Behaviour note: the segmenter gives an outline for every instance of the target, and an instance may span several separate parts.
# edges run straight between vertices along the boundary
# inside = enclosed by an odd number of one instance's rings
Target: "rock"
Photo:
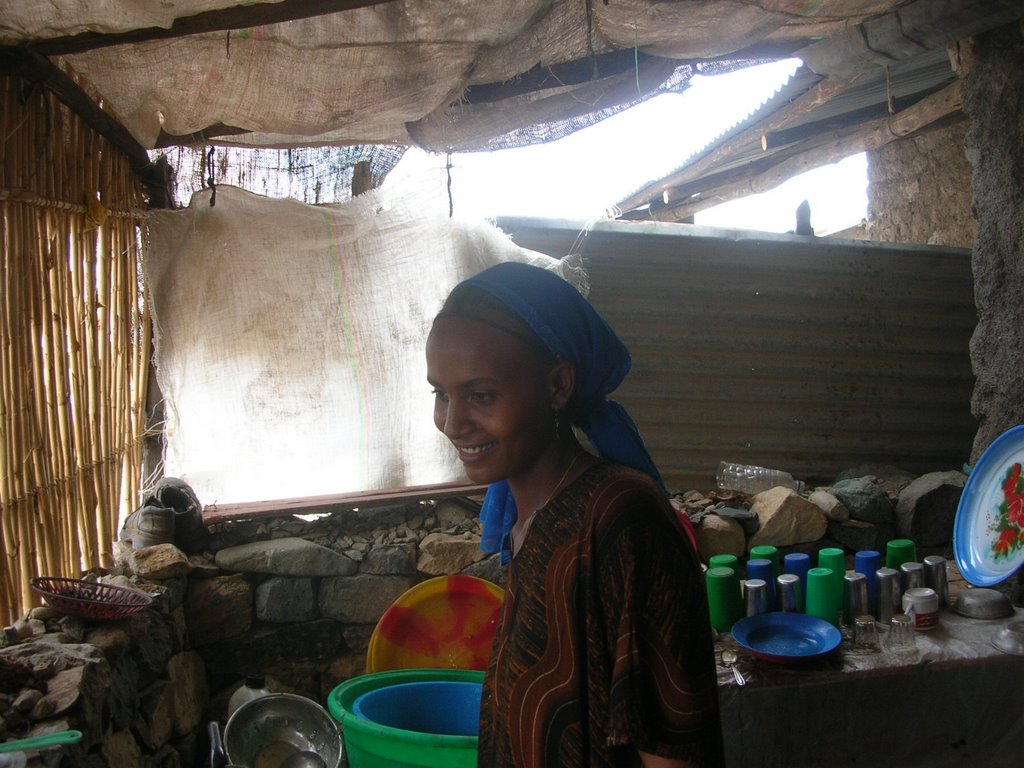
[[[861,477],[840,481],[833,485],[830,491],[849,511],[850,518],[870,523],[894,524],[894,512],[892,503],[885,489],[870,477]]]
[[[751,508],[757,515],[760,522],[760,529],[748,540],[748,552],[750,547],[761,545],[785,546],[819,539],[826,533],[827,521],[823,512],[816,506],[802,497],[793,490],[782,487],[777,487],[756,495],[752,499]]]
[[[487,580],[504,588],[507,582],[507,575],[508,567],[502,565],[500,553],[495,553],[486,557],[482,560],[469,566],[463,570],[464,574]]]
[[[426,536],[420,543],[417,570],[430,575],[445,575],[458,573],[468,566],[483,559],[485,555],[480,548],[480,538],[469,534],[454,535],[443,533],[433,533]]]
[[[950,543],[957,509],[967,477],[964,473],[956,471],[926,473],[909,484],[900,493],[896,508],[897,531],[901,537],[912,539],[918,546],[929,547],[943,546]]]
[[[309,672],[311,665],[333,658],[345,650],[346,640],[345,625],[329,619],[319,619],[312,622],[262,625],[241,638],[233,638],[202,648],[201,652],[207,668],[221,678],[241,678],[256,671],[263,671],[272,690],[287,690],[283,681]],[[365,665],[365,645],[362,649],[362,658]],[[372,623],[366,630],[367,638],[372,628]]]
[[[316,603],[312,579],[305,577],[298,578],[280,577],[269,578],[257,587],[255,605],[256,615],[259,620],[277,623],[310,621],[316,618]]]
[[[194,580],[190,584],[185,603],[185,617],[193,645],[197,646],[242,634],[252,626],[252,587],[242,576],[225,576],[212,579]]]
[[[167,671],[173,695],[175,726],[175,732],[180,735],[188,734],[201,723],[208,696],[205,667],[201,656],[193,651],[186,651],[172,657],[168,664]]]
[[[376,547],[367,554],[359,566],[360,573],[382,575],[415,575],[416,571],[417,547],[413,544],[397,544]]]
[[[702,561],[707,563],[712,556],[719,554],[730,554],[740,557],[744,554],[746,547],[746,535],[742,526],[738,521],[730,517],[723,517],[716,514],[710,514],[703,518],[701,524],[696,530],[699,555]]]
[[[193,567],[185,553],[173,544],[162,544],[133,551],[129,559],[130,569],[141,578],[162,580],[187,575]]]
[[[138,667],[130,657],[125,657],[112,667],[110,690],[107,699],[108,708],[112,725],[115,730],[128,728],[135,719],[139,704],[138,693],[140,689]]]
[[[891,524],[874,524],[852,519],[844,522],[836,521],[829,521],[827,529],[829,536],[848,550],[855,552],[865,550],[873,550],[885,554],[887,542],[895,538],[895,527]]]
[[[714,514],[723,517],[735,520],[742,528],[747,537],[753,536],[760,527],[760,521],[758,518],[757,513],[748,508],[739,505],[734,500],[733,506],[723,505],[718,507],[713,510]]]
[[[142,751],[134,737],[130,731],[125,730],[110,733],[104,736],[101,751],[107,766],[137,766],[142,764]]]
[[[808,500],[822,510],[826,517],[830,521],[844,522],[850,519],[850,510],[834,495],[830,491],[820,489],[813,492],[809,495]]]
[[[15,698],[11,705],[20,712],[31,712],[43,696],[43,692],[35,689],[27,689],[20,692]]]
[[[348,623],[376,624],[384,612],[398,597],[413,585],[414,581],[413,577],[395,576],[360,575],[353,577],[334,577],[325,579],[321,582],[318,597],[318,604],[321,616]]]
[[[869,463],[842,471],[836,478],[835,482],[866,477],[872,477],[889,495],[894,497],[898,495],[899,491],[914,479],[915,475],[893,465]]]
[[[223,570],[294,576],[345,576],[356,574],[359,565],[343,554],[301,538],[290,537],[261,541],[229,547],[216,552],[215,563]]]
[[[169,681],[159,680],[140,693],[139,719],[141,721],[138,728],[140,740],[151,750],[160,747],[170,739],[174,732],[174,691]]]

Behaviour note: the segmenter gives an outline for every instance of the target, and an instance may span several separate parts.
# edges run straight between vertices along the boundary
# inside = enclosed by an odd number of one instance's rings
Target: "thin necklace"
[[[515,535],[514,528],[511,535],[514,553],[518,551],[528,532],[536,516],[536,511],[546,506],[562,488],[571,471],[583,454],[578,452],[573,460],[568,466],[554,487],[551,493],[545,502],[534,510],[534,514],[529,517],[518,536]]]
[[[576,465],[582,454],[578,452],[572,461],[568,466],[554,487],[551,493],[545,502],[539,507],[536,509],[540,509],[547,506],[547,505],[561,489],[564,483],[575,465]]]

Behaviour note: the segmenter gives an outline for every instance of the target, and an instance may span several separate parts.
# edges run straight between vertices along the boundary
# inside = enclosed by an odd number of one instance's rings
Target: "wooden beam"
[[[692,183],[671,188],[663,205],[653,206],[650,215],[644,217],[664,221],[684,221],[700,211],[723,202],[772,189],[791,177],[849,155],[878,148],[886,144],[913,134],[950,116],[962,119],[959,80],[943,89],[922,99],[910,107],[888,118],[871,120],[837,131],[831,131],[805,141],[764,161],[756,161],[749,166],[697,180]]]
[[[248,129],[239,128],[221,123],[217,123],[199,131],[182,135],[169,134],[161,130],[154,144],[154,148],[165,148],[169,147],[201,145],[206,144],[210,139],[221,136],[227,136],[251,133]]]
[[[326,514],[357,509],[404,504],[417,500],[437,500],[454,497],[481,496],[486,492],[488,486],[474,485],[438,484],[440,485],[420,486],[390,491],[371,491],[360,493],[289,499],[207,505],[202,512],[203,521],[206,525],[234,520],[271,518],[289,514],[294,515]]]
[[[506,81],[467,86],[459,101],[469,104],[493,103],[509,98],[555,88],[581,84],[614,76],[641,67],[645,62],[664,59],[630,48],[555,64],[538,64],[526,72]],[[754,61],[783,59],[793,55],[794,45],[763,44],[711,59],[672,59],[674,66],[693,65],[705,65],[719,61]]]
[[[171,207],[173,203],[169,180],[170,174],[166,161],[153,163],[146,151],[124,127],[105,111],[69,77],[48,59],[40,54],[21,47],[0,46],[0,73],[19,77],[39,85],[52,93],[88,125],[128,157],[133,172],[138,176],[148,195],[150,207],[159,208]]]
[[[72,54],[116,45],[177,38],[189,35],[256,27],[314,17],[384,4],[394,0],[285,0],[277,3],[244,3],[232,7],[207,11],[176,19],[170,27],[152,27],[117,33],[85,32],[81,34],[27,43],[27,47],[38,53],[48,56]]]

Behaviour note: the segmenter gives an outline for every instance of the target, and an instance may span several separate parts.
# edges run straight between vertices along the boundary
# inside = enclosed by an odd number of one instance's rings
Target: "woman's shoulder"
[[[641,501],[661,507],[672,509],[665,493],[652,477],[646,473],[631,467],[602,459],[595,463],[584,475],[587,481],[588,493],[591,502],[606,505],[625,504],[634,505]]]

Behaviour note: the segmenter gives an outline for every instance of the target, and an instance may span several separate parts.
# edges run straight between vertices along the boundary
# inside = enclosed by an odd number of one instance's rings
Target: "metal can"
[[[794,574],[784,573],[776,578],[780,612],[794,613],[801,612],[802,609],[800,577]]]
[[[924,565],[920,562],[906,562],[900,565],[901,579],[901,587],[904,592],[910,589],[925,587],[924,574]]]
[[[752,616],[768,612],[769,608],[769,598],[767,584],[765,580],[761,579],[747,579],[745,583],[746,597],[746,616]]]
[[[948,584],[947,559],[938,555],[925,556],[923,563],[924,567],[925,585],[935,591],[938,598],[940,607],[948,606]]]
[[[887,626],[890,622],[893,615],[901,611],[901,584],[899,571],[886,567],[876,570],[876,576],[878,603],[876,616],[879,622]]]
[[[856,617],[869,613],[869,607],[867,577],[863,573],[849,572],[844,575],[844,597],[843,610],[844,624],[853,627]]]

